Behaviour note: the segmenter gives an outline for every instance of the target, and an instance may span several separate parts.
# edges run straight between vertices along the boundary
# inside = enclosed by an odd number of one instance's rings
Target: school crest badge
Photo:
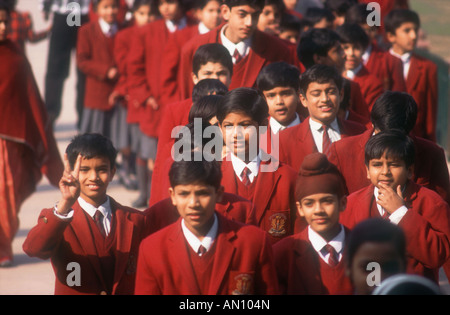
[[[285,236],[287,232],[286,226],[287,220],[288,222],[286,215],[282,213],[275,213],[269,217],[270,228],[268,232],[271,236],[276,237],[280,237]]]
[[[232,280],[230,284],[231,292],[232,295],[249,295],[254,293],[254,278],[253,273],[246,273],[232,272],[230,276],[231,276],[231,280]]]

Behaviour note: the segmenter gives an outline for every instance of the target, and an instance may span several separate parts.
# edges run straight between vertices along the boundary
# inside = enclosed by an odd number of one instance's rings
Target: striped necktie
[[[326,125],[323,125],[322,128],[323,132],[322,151],[323,154],[327,155],[327,157],[329,156],[330,152],[331,145],[332,143],[330,138],[329,137],[328,132],[328,128],[330,128]]]
[[[338,255],[336,251],[332,245],[328,244],[327,243],[324,247],[327,253],[329,253],[328,263],[331,267],[335,267],[339,262]]]

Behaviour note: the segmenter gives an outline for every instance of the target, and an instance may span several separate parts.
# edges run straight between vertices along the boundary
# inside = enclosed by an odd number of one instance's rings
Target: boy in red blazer
[[[301,76],[300,81],[300,102],[307,108],[310,116],[300,124],[282,131],[279,138],[280,148],[280,160],[291,166],[296,170],[299,170],[304,157],[313,152],[319,152],[329,154],[331,143],[338,141],[342,138],[362,133],[366,130],[363,125],[347,120],[342,120],[337,116],[341,100],[343,79],[334,67],[319,64],[313,66],[305,71]]]
[[[31,65],[18,45],[7,38],[10,20],[10,6],[3,1],[0,5],[0,60],[0,101],[2,105],[2,112],[0,119],[0,268],[10,266],[13,262],[13,251],[12,244],[19,227],[19,212],[23,201],[34,192],[43,175],[47,177],[51,185],[57,187],[61,173],[64,168],[54,136],[52,126],[33,74]]]
[[[424,276],[436,282],[439,280],[439,269],[448,259],[450,255],[450,206],[437,193],[413,182],[412,180],[415,154],[413,141],[402,132],[397,130],[393,130],[379,133],[371,137],[366,145],[365,154],[365,163],[368,177],[371,183],[369,186],[349,195],[347,208],[341,215],[341,223],[351,229],[358,223],[368,218],[378,217],[384,218],[394,224],[398,224],[403,229],[406,238],[407,262],[407,272]]]
[[[418,113],[416,125],[414,129],[414,135],[436,142],[437,99],[438,95],[437,67],[433,62],[422,57],[414,53],[418,38],[418,31],[420,27],[420,19],[417,13],[413,11],[404,9],[398,9],[390,12],[385,19],[386,36],[392,46],[390,50],[390,58],[399,58],[403,64],[403,76],[407,93],[413,96],[418,106]]]
[[[339,223],[340,213],[345,210],[346,204],[345,186],[341,175],[335,166],[329,162],[323,153],[313,153],[304,158],[296,184],[296,203],[300,216],[305,218],[309,226],[299,233],[288,237],[280,241],[273,246],[275,260],[281,293],[295,295],[301,294],[316,295],[352,294],[353,290],[350,280],[346,275],[346,270],[343,257],[346,250],[346,244],[350,231]]]
[[[136,277],[136,294],[190,295],[278,294],[278,286],[270,242],[266,234],[255,226],[246,225],[227,219],[216,211],[216,203],[221,199],[224,190],[221,184],[221,172],[219,164],[215,161],[208,162],[204,160],[196,161],[174,161],[170,171],[170,193],[172,202],[181,216],[176,222],[144,239],[141,244]]]
[[[352,137],[347,138],[333,144],[331,148],[330,161],[336,165],[344,176],[349,194],[363,188],[370,184],[366,171],[364,160],[364,149],[366,144],[370,137],[379,132],[395,129],[401,130],[406,134],[410,134],[415,124],[417,115],[417,105],[412,96],[406,93],[386,91],[375,103],[371,115],[371,128],[362,134]],[[446,201],[450,203],[450,185],[449,172],[444,150],[436,144],[428,140],[415,136],[411,136],[415,147],[415,165],[413,175],[413,181],[425,187],[435,191]]]
[[[340,37],[340,42],[345,55],[344,60],[344,67],[343,76],[346,78],[355,82],[360,86],[361,92],[369,109],[370,112],[376,99],[384,92],[383,82],[378,77],[368,71],[368,69],[364,66],[362,57],[369,44],[369,38],[363,29],[357,24],[351,24],[345,23],[336,29],[336,31]]]
[[[164,51],[161,72],[161,86],[162,101],[164,104],[168,104],[183,100],[180,94],[178,82],[179,78],[179,64],[181,56],[182,47],[192,38],[198,35],[207,33],[221,24],[221,14],[220,10],[221,2],[217,0],[196,0],[194,3],[194,8],[193,10],[199,22],[198,23],[175,32],[173,34],[168,41]]]
[[[56,276],[55,287],[55,294],[90,294],[133,294],[134,288],[138,249],[144,230],[144,217],[140,211],[123,206],[107,195],[107,189],[115,173],[116,150],[109,139],[97,134],[84,134],[75,137],[66,149],[65,162],[65,169],[60,181],[61,200],[52,208],[42,210],[39,216],[37,225],[30,231],[23,245],[23,249],[29,256],[50,259]],[[80,271],[78,275],[73,274],[76,270]],[[70,268],[70,264],[78,266]]]
[[[217,113],[218,124],[221,129],[226,148],[222,162],[222,171],[223,175],[222,184],[227,192],[239,195],[253,202],[255,206],[257,225],[269,234],[273,243],[293,233],[296,222],[296,212],[294,191],[295,187],[296,172],[290,167],[279,161],[275,155],[269,155],[266,148],[260,145],[261,126],[267,126],[268,106],[262,93],[252,88],[238,88],[228,92],[224,97]]]
[[[182,99],[188,98],[191,94],[193,84],[189,78],[189,75],[192,71],[192,59],[195,52],[199,46],[208,43],[219,43],[225,46],[233,58],[233,75],[229,89],[240,87],[254,87],[260,70],[266,65],[272,62],[279,61],[285,61],[292,64],[296,64],[292,56],[291,49],[280,39],[276,37],[257,30],[257,24],[259,16],[264,6],[264,0],[226,0],[221,7],[222,16],[225,22],[216,28],[205,34],[194,37],[184,45],[181,55],[180,64],[180,77],[179,84]]]
[[[114,58],[114,39],[118,29],[117,17],[118,9],[118,0],[98,0],[94,2],[94,6],[99,18],[81,27],[79,31],[77,43],[77,66],[86,76],[86,85],[83,115],[81,121],[80,131],[83,133],[88,132],[94,132],[99,133],[107,137],[111,137],[111,120],[113,107],[108,100],[113,91],[118,78],[119,74]]]

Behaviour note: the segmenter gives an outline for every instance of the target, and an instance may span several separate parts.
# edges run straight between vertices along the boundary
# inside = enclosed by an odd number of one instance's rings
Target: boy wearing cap
[[[275,261],[281,293],[286,294],[312,294],[316,295],[339,294],[351,294],[353,290],[349,279],[345,273],[345,265],[342,259],[349,230],[339,223],[340,213],[345,210],[347,202],[342,176],[334,165],[330,163],[325,155],[321,153],[312,153],[304,158],[296,184],[296,203],[299,215],[307,221],[308,227],[296,234],[281,240],[273,246]]]

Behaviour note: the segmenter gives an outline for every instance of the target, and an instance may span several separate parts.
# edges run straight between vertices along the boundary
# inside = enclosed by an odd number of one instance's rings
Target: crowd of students
[[[123,0],[91,0],[92,20],[79,28],[76,50],[77,66],[85,78],[79,135],[73,139],[62,158],[57,152],[49,113],[40,97],[24,52],[6,36],[12,9],[4,0],[0,0],[0,59],[9,61],[1,66],[0,98],[9,105],[0,125],[1,182],[2,206],[0,225],[0,262],[4,267],[12,262],[11,242],[18,227],[17,215],[22,201],[32,193],[43,173],[62,191],[59,203],[41,212],[36,226],[30,231],[22,248],[29,255],[51,260],[56,275],[55,294],[291,294],[371,294],[375,287],[367,282],[369,262],[379,263],[382,280],[397,274],[418,275],[438,286],[440,267],[450,276],[450,179],[444,150],[436,143],[437,92],[437,66],[414,53],[421,22],[417,13],[409,9],[406,1],[380,1],[383,26],[369,26],[366,1],[332,0],[301,15],[290,0],[201,0],[187,3],[181,0],[134,0],[128,19],[119,19]],[[116,172],[126,187],[138,189],[141,195],[130,207],[118,203],[106,191]],[[71,261],[81,264],[81,286],[67,284],[67,266]]]

